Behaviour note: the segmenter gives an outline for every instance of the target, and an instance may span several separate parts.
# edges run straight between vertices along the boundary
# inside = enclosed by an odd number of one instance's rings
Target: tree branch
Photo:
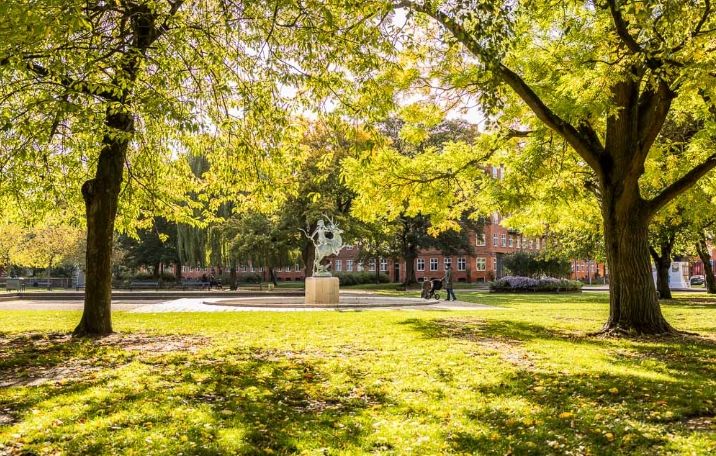
[[[632,37],[628,30],[629,23],[625,21],[621,13],[621,11],[617,5],[615,0],[607,0],[608,5],[613,19],[617,34],[632,53],[637,54],[644,53],[644,51],[634,37]]]
[[[651,199],[646,202],[648,215],[651,216],[672,200],[691,187],[703,176],[716,167],[716,154],[712,154],[703,162],[695,167],[680,178],[662,190],[660,194]]]
[[[493,69],[498,78],[508,85],[521,98],[540,120],[563,137],[588,164],[599,174],[603,172],[600,160],[604,150],[602,144],[598,141],[598,136],[588,124],[584,123],[580,124],[578,129],[552,111],[525,81],[516,73],[500,62]],[[402,0],[395,3],[395,7],[405,7],[430,16],[444,27],[473,54],[479,57],[482,53],[481,47],[457,21],[447,14],[434,7],[427,0],[423,5],[407,0]]]

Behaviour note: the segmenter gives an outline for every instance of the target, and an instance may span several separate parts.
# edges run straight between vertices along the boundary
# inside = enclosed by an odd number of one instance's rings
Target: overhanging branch
[[[661,193],[647,202],[647,212],[650,217],[668,203],[691,187],[703,176],[716,167],[716,154],[712,154],[703,162],[684,175],[679,179],[670,185],[663,189]]]
[[[493,69],[497,77],[509,86],[528,106],[540,120],[563,137],[586,162],[599,174],[603,173],[601,161],[604,149],[593,129],[586,123],[580,124],[578,129],[552,111],[525,81],[516,73],[503,64],[499,62]],[[462,44],[474,55],[479,56],[483,54],[479,43],[454,19],[449,15],[435,7],[428,1],[420,4],[407,0],[401,0],[394,3],[395,7],[405,7],[430,16],[444,27]]]

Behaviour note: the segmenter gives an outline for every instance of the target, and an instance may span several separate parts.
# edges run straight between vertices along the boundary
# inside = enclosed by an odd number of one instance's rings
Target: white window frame
[[[371,272],[375,272],[376,270],[376,260],[373,258],[372,257],[369,261],[369,271]]]
[[[479,271],[483,272],[487,270],[487,264],[486,257],[476,257],[476,270]]]
[[[460,256],[457,260],[457,270],[460,271],[465,271],[466,269],[466,259],[464,256]]]
[[[448,256],[444,257],[444,270],[447,270],[448,266],[452,266],[452,258]]]
[[[336,259],[335,262],[335,271],[338,272],[342,271],[342,260],[338,259]]]
[[[438,259],[434,257],[431,257],[429,261],[429,270],[432,272],[438,271]]]
[[[497,233],[493,233],[493,247],[498,247],[499,243],[499,237]]]
[[[486,237],[484,231],[481,233],[477,233],[476,231],[476,246],[486,246]]]
[[[346,271],[348,272],[352,272],[353,270],[353,260],[346,260]]]
[[[416,270],[420,272],[426,271],[425,270],[425,259],[421,257],[416,259]]]
[[[383,258],[381,258],[380,261],[380,271],[383,272],[387,272],[387,268],[388,264],[387,259]]]
[[[513,236],[510,235],[508,239],[508,245],[511,249],[512,248],[514,244],[514,240]]]
[[[506,233],[502,233],[501,236],[501,247],[506,247],[507,245],[507,237]]]

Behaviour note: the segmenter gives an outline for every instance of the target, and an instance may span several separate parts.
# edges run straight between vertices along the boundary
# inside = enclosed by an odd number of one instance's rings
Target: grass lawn
[[[513,295],[462,292],[461,298],[501,307],[490,311],[404,311],[178,314],[115,314],[115,329],[121,333],[99,341],[76,341],[66,336],[80,316],[76,312],[0,311],[0,454],[187,454],[540,454],[714,454],[716,450],[716,300],[702,294],[685,295],[664,305],[665,316],[678,328],[700,333],[700,338],[621,340],[588,336],[600,327],[607,315],[607,294]]]

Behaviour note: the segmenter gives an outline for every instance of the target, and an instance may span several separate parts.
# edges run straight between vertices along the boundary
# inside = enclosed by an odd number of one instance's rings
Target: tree
[[[10,171],[18,187],[11,190],[51,211],[53,202],[37,195],[65,175],[70,189],[83,197],[87,229],[87,281],[84,312],[75,335],[103,335],[111,332],[111,253],[115,229],[132,231],[159,214],[186,224],[196,224],[193,204],[181,204],[197,189],[207,194],[222,186],[231,191],[210,200],[210,205],[219,205],[238,194],[254,205],[265,194],[278,194],[275,176],[280,174],[282,157],[291,151],[282,140],[292,129],[285,115],[315,94],[316,99],[327,98],[326,79],[307,78],[302,66],[326,73],[339,62],[349,66],[361,58],[377,60],[361,52],[361,45],[348,37],[350,29],[369,39],[379,19],[370,15],[349,24],[326,8],[295,2],[250,3],[215,0],[188,3],[182,0],[123,0],[93,3],[53,0],[39,3],[5,2],[0,7],[0,13],[8,25],[0,30],[0,130],[4,172]],[[200,184],[179,154],[187,150],[211,154],[212,173]],[[345,44],[346,55],[318,46],[328,40]],[[337,35],[319,32],[326,21],[345,32]],[[339,81],[334,77],[330,90],[340,91]],[[0,202],[6,203],[4,186]],[[286,94],[294,87],[299,94]]]
[[[125,235],[119,237],[118,242],[124,251],[123,263],[134,269],[143,267],[152,270],[153,278],[160,279],[163,265],[180,265],[177,249],[177,225],[159,217],[154,220],[152,228],[138,230],[136,239]]]
[[[650,271],[648,247],[648,224],[656,212],[685,191],[716,166],[716,154],[703,147],[693,152],[695,166],[650,198],[644,198],[639,184],[647,157],[670,112],[690,110],[704,122],[712,125],[713,117],[709,109],[713,101],[714,75],[702,69],[712,67],[715,56],[710,50],[713,44],[714,16],[709,2],[645,2],[609,0],[603,3],[581,2],[562,2],[558,8],[551,2],[533,2],[514,6],[508,2],[453,2],[443,3],[402,1],[397,4],[432,18],[475,59],[466,66],[475,76],[468,79],[469,83],[495,84],[497,95],[506,100],[505,87],[518,97],[538,120],[565,140],[595,176],[604,231],[610,276],[610,315],[603,329],[607,332],[657,334],[673,331],[661,313]],[[709,143],[708,129],[704,128],[699,136]]]
[[[81,257],[84,247],[84,236],[81,229],[64,225],[48,225],[27,230],[21,238],[16,240],[17,244],[12,248],[10,258],[12,262],[18,265],[34,268],[45,268],[48,280],[48,290],[51,286],[50,280],[52,268],[62,263],[69,263],[73,266],[78,266],[82,261]]]
[[[255,213],[232,217],[222,226],[223,236],[228,243],[228,250],[231,257],[241,261],[249,261],[255,266],[261,266],[267,268],[269,272],[270,280],[277,285],[274,269],[283,265],[293,264],[297,256],[297,252],[289,244],[290,238],[273,219],[263,214]]]

